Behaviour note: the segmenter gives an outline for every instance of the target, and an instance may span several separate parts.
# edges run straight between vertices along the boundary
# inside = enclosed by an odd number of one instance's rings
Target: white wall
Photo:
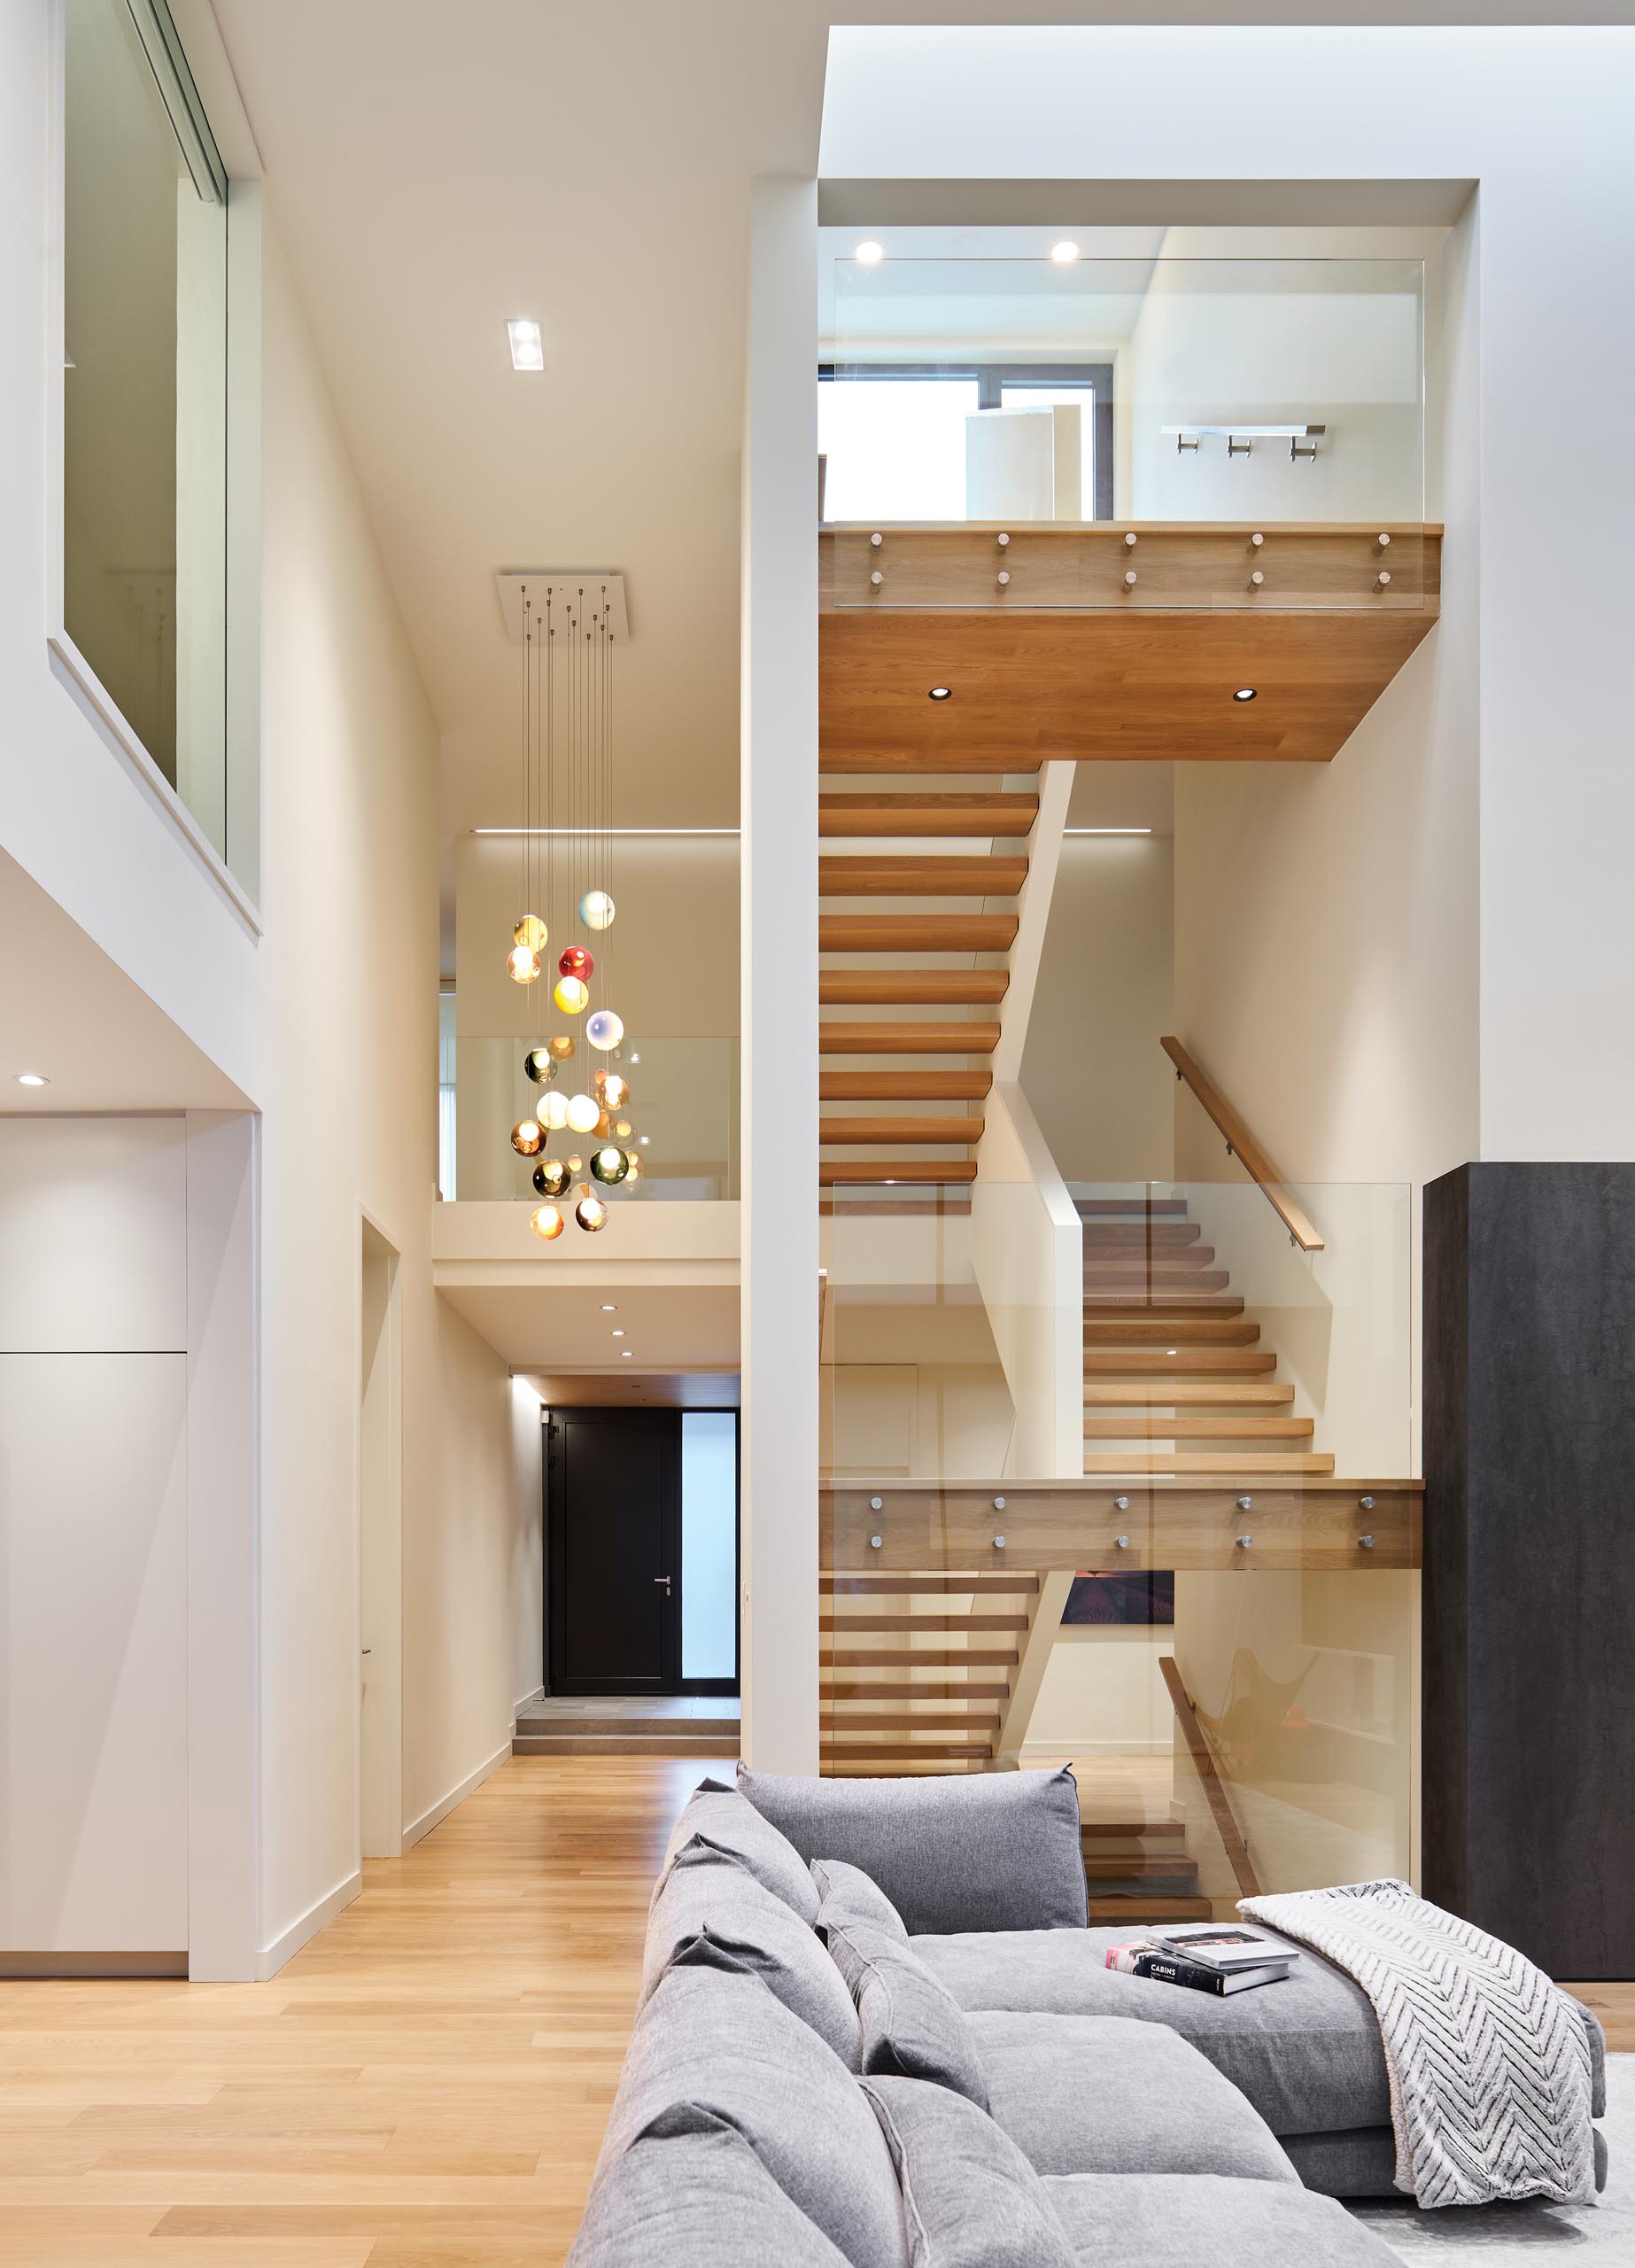
[[[1167,1179],[1173,1172],[1173,1072],[1158,1043],[1173,1027],[1174,945],[1173,845],[1157,835],[1121,837],[1068,836],[1063,845],[1019,1079],[1058,1170],[1067,1181],[1125,1182]]]
[[[1174,1633],[1171,1628],[1133,1626],[1065,1626],[1056,1635],[1020,1756],[1024,1765],[1052,1756],[1165,1755],[1172,1748],[1174,1712],[1157,1663],[1160,1655],[1174,1651]]]

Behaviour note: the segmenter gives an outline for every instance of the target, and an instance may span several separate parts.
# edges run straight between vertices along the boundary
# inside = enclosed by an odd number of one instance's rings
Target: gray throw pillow
[[[1073,2256],[1040,2177],[991,2119],[962,2096],[920,2081],[882,2077],[862,2081],[888,2143],[900,2185],[907,2228],[910,2268],[1074,2268]]]
[[[813,1860],[810,1871],[820,1898],[817,1925],[821,1933],[860,1921],[867,1922],[894,1936],[906,1946],[909,1934],[896,1909],[873,1880],[859,1868],[835,1859]]]
[[[815,1922],[819,1898],[805,1859],[766,1818],[736,1790],[706,1777],[684,1808],[670,1837],[655,1888],[655,1899],[676,1856],[693,1840],[702,1840],[739,1858],[763,1884],[809,1923]]]
[[[869,2073],[926,2080],[954,2090],[984,2110],[989,2108],[986,2078],[970,2019],[906,1944],[869,1922],[828,1931],[829,1951],[855,2001],[861,2029],[861,2070]]]
[[[681,1849],[669,1869],[650,1914],[644,1952],[642,2000],[650,1997],[667,1969],[675,1964],[701,1966],[757,1976],[787,2009],[814,2031],[854,2070],[860,2069],[860,2026],[852,1995],[814,1929],[760,1882],[741,1860],[698,1838]]]
[[[1085,1928],[1089,1915],[1076,1783],[1068,1769],[881,1780],[800,1778],[764,1774],[740,1766],[739,1788],[807,1860],[826,1856],[844,1859],[867,1874],[895,1906],[910,1934]]]
[[[673,1968],[663,1977],[638,2018],[598,2162],[597,2180],[663,2113],[685,2110],[709,2113],[736,2129],[786,2195],[856,2268],[907,2268],[903,2207],[889,2150],[856,2079],[816,2034],[790,2013],[756,1978]]]
[[[734,2127],[706,2112],[676,2111],[662,2115],[598,2179],[569,2258],[569,2268],[764,2268],[773,2260],[782,2268],[847,2268],[846,2257],[785,2195]]]

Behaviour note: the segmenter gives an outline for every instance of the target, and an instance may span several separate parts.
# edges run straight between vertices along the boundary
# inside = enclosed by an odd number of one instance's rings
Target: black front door
[[[550,1686],[558,1694],[639,1694],[676,1691],[680,1675],[679,1524],[677,1411],[670,1410],[592,1410],[553,1412],[548,1430],[546,1526],[550,1542]]]

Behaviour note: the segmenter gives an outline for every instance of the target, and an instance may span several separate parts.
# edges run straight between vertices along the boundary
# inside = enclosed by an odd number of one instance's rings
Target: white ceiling
[[[439,1294],[518,1372],[632,1373],[737,1371],[740,1361],[740,1293],[738,1284],[616,1284],[584,1282],[541,1272],[540,1280],[521,1283],[454,1284],[439,1280]]]

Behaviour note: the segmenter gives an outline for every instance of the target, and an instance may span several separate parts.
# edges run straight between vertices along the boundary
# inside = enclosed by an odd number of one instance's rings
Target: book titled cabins
[[[1298,1950],[1242,1927],[1201,1927],[1146,1937],[1107,1947],[1105,1966],[1120,1973],[1224,1996],[1286,1977]]]

